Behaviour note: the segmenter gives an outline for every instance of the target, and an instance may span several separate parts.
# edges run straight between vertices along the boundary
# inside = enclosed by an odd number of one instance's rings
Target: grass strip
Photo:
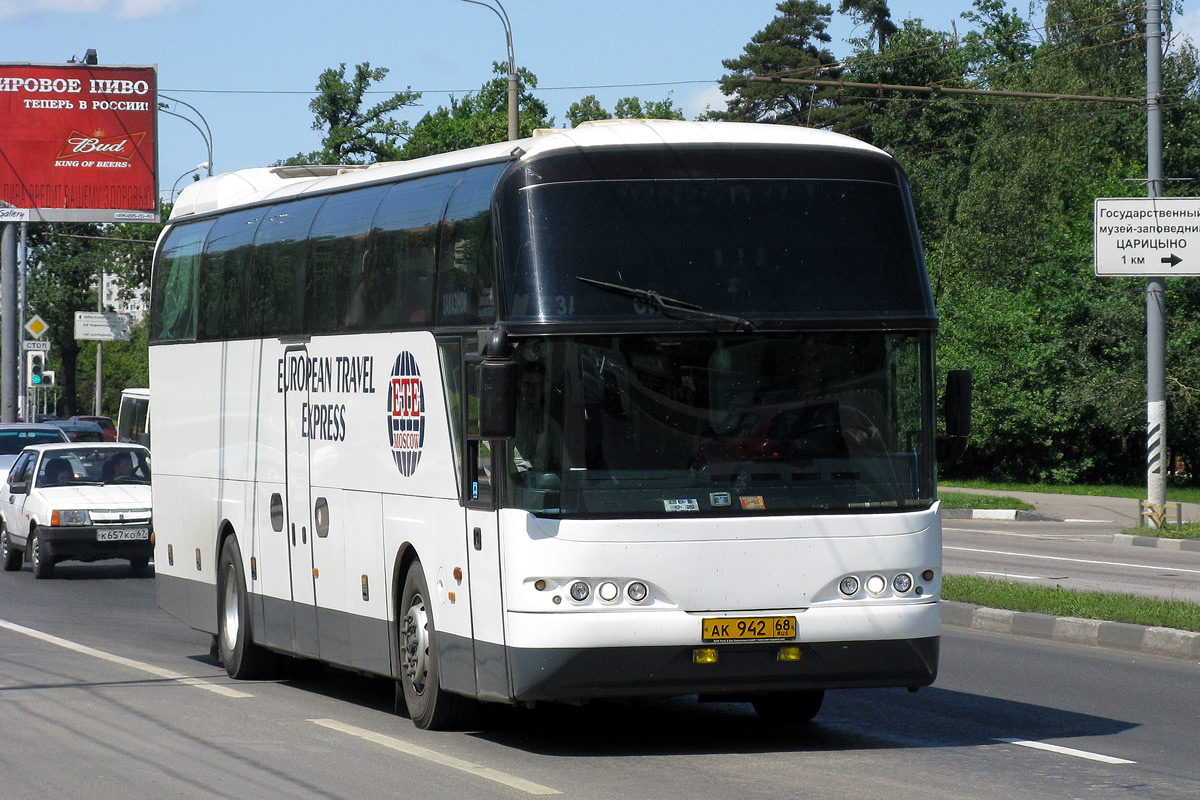
[[[1172,539],[1200,539],[1200,522],[1183,523],[1180,529],[1176,529],[1173,522],[1169,522],[1167,527],[1162,528],[1140,527],[1133,527],[1123,530],[1124,534]]]
[[[1146,499],[1146,486],[1094,485],[1064,485],[1000,482],[981,479],[952,479],[938,482],[947,487],[968,488],[1002,492],[1011,492],[1016,491],[1091,496],[1121,497],[1136,500]],[[1167,491],[1167,501],[1172,502],[1200,503],[1200,488],[1190,487],[1169,487]]]
[[[996,509],[1019,510],[1031,510],[1036,506],[1014,497],[976,494],[939,490],[939,498],[944,509]]]
[[[1168,601],[1121,594],[1075,591],[972,576],[957,576],[946,575],[943,580],[942,597],[946,600],[956,601],[1005,610],[1119,622],[1200,632],[1200,605],[1183,601]]]

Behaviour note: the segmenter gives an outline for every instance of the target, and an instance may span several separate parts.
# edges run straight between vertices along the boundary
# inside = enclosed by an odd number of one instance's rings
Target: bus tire
[[[23,552],[12,545],[9,534],[6,527],[0,521],[0,559],[2,562],[4,571],[17,571],[21,569],[23,558]]]
[[[444,690],[440,687],[435,625],[432,610],[431,598],[420,562],[414,560],[409,566],[400,599],[399,622],[399,675],[396,708],[401,709],[401,698],[414,724],[419,728],[431,730],[443,730],[456,727],[466,721],[474,704],[470,699]]]
[[[266,675],[274,666],[277,660],[276,654],[254,643],[250,623],[249,603],[240,548],[235,536],[229,536],[222,545],[217,574],[218,626],[217,639],[219,657],[230,677],[237,679],[250,679]]]
[[[825,690],[816,690],[802,690],[771,693],[754,697],[752,704],[758,716],[766,722],[776,723],[810,722],[817,714],[822,706]]]
[[[48,579],[53,577],[55,570],[55,562],[46,550],[42,539],[36,527],[31,530],[27,546],[29,550],[30,559],[33,569],[35,579]]]

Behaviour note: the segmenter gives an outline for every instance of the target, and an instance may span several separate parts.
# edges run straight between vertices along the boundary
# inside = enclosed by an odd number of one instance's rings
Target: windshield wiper
[[[577,280],[609,291],[638,299],[651,304],[665,311],[683,311],[708,318],[731,323],[736,327],[751,331],[756,330],[757,326],[750,320],[742,317],[711,312],[698,305],[674,298],[664,296],[652,290],[637,288],[576,275]]]

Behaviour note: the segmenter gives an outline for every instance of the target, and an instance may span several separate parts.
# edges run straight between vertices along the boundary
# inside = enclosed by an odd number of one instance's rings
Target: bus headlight
[[[605,581],[598,586],[597,593],[601,600],[607,602],[611,602],[618,598],[619,592],[617,585],[611,581]]]
[[[845,596],[850,597],[854,595],[858,592],[860,584],[858,578],[854,576],[846,576],[839,582],[839,591]]]
[[[904,594],[911,590],[913,583],[913,579],[911,575],[907,573],[900,573],[893,578],[892,585],[894,590],[899,594]]]
[[[636,581],[629,584],[626,590],[626,593],[629,599],[634,602],[641,602],[648,596],[648,590],[645,584],[639,581]]]
[[[887,581],[882,575],[872,575],[867,580],[865,586],[868,593],[874,596],[880,595],[887,587]]]
[[[590,588],[587,583],[580,581],[576,581],[571,586],[569,592],[573,600],[580,602],[586,601],[590,593]]]

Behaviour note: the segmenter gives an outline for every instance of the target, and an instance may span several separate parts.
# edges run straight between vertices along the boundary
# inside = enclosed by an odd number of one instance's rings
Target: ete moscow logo
[[[404,351],[397,357],[391,372],[388,395],[388,418],[389,438],[392,454],[400,473],[406,477],[413,475],[419,462],[423,447],[426,421],[423,385],[416,359],[410,352]]]

